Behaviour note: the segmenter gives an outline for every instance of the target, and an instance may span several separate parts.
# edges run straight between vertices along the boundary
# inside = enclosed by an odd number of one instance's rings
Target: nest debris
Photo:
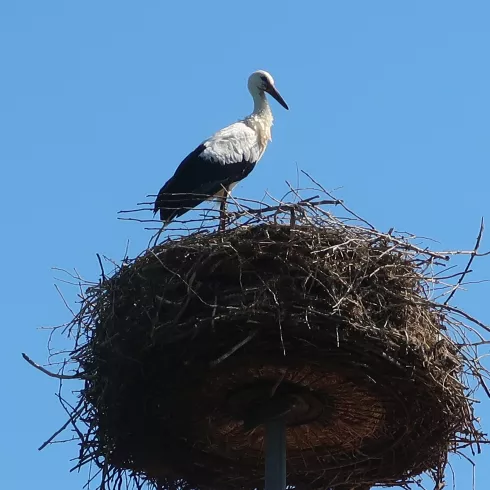
[[[282,411],[287,418],[288,484],[298,488],[354,488],[360,485],[405,485],[427,471],[439,487],[443,483],[448,454],[485,442],[473,412],[473,392],[484,383],[483,369],[470,339],[475,331],[486,332],[486,327],[459,309],[434,298],[434,290],[447,295],[453,286],[436,271],[449,256],[417,247],[410,236],[379,232],[350,213],[347,218],[335,218],[316,200],[254,208],[247,202],[238,205],[227,232],[206,231],[202,226],[183,237],[169,238],[119,266],[112,275],[87,288],[78,314],[64,331],[77,340],[68,360],[75,363],[74,374],[85,382],[70,421],[78,426],[80,441],[79,467],[93,462],[102,473],[101,488],[121,488],[123,474],[131,474],[136,487],[148,483],[156,488],[226,489],[263,487],[264,421]]]

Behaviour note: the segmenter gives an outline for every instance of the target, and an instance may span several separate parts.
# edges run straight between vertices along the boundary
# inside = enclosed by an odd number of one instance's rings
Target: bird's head
[[[288,106],[284,100],[275,87],[274,79],[267,71],[260,70],[253,73],[249,78],[248,83],[248,88],[253,97],[256,94],[260,94],[265,92],[269,94],[280,104],[286,109],[289,110]]]

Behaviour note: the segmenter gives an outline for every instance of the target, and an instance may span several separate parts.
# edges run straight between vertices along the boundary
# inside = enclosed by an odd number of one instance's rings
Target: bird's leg
[[[228,190],[226,187],[223,191],[223,194],[221,198],[220,209],[220,218],[219,231],[224,231],[226,227],[226,219],[227,217],[226,212],[227,204]]]
[[[225,193],[221,199],[220,208],[220,220],[219,229],[220,231],[224,231],[226,227],[226,204],[227,194]]]

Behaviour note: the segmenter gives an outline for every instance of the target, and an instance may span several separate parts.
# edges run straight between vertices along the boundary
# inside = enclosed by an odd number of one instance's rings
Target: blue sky
[[[76,268],[87,279],[98,279],[97,251],[117,260],[122,259],[128,240],[130,255],[138,254],[149,238],[142,225],[116,220],[118,210],[131,208],[147,194],[156,193],[188,151],[218,129],[251,112],[251,100],[245,86],[248,75],[257,68],[270,71],[291,110],[287,112],[274,102],[273,141],[259,165],[234,193],[246,197],[261,197],[266,190],[277,196],[284,194],[286,179],[296,184],[298,167],[307,171],[381,229],[393,227],[438,240],[441,248],[472,248],[481,215],[490,220],[489,178],[490,84],[490,3],[485,0],[343,1],[189,1],[171,2],[20,0],[0,2],[0,162],[1,166],[0,193],[4,234],[0,243],[4,279],[0,284],[4,339],[0,348],[3,395],[0,407],[2,487],[18,490],[35,486],[39,490],[81,489],[88,475],[67,473],[78,448],[73,444],[57,445],[38,453],[37,448],[66,418],[54,395],[58,383],[33,370],[19,357],[22,350],[41,362],[45,362],[47,332],[36,328],[63,323],[71,318],[52,284],[58,275],[51,267]],[[488,306],[489,284],[483,282],[456,296],[455,303],[490,324]],[[471,489],[471,464],[453,458],[459,489]],[[483,488],[490,477],[489,450],[477,458],[476,481]],[[490,277],[490,259],[477,261],[473,281]],[[487,401],[478,408],[486,430],[490,432],[490,406]],[[62,284],[65,296],[73,303],[77,290]]]

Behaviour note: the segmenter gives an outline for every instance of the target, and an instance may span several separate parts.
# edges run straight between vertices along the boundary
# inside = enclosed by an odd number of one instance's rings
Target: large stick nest
[[[404,235],[380,232],[347,219],[336,218],[309,201],[259,210],[245,209],[227,232],[198,232],[154,246],[88,289],[80,311],[71,326],[71,334],[76,330],[77,347],[71,357],[79,363],[77,373],[85,382],[73,422],[83,420],[87,428],[81,435],[80,465],[93,461],[102,469],[104,484],[121,485],[121,471],[126,469],[161,488],[253,489],[264,486],[264,423],[282,413],[287,421],[287,483],[298,488],[330,488],[342,485],[404,484],[427,470],[440,484],[448,453],[481,441],[469,397],[468,374],[478,383],[482,380],[467,341],[469,328],[485,327],[465,313],[432,298],[435,287],[445,283],[433,271],[449,257],[417,247]]]

